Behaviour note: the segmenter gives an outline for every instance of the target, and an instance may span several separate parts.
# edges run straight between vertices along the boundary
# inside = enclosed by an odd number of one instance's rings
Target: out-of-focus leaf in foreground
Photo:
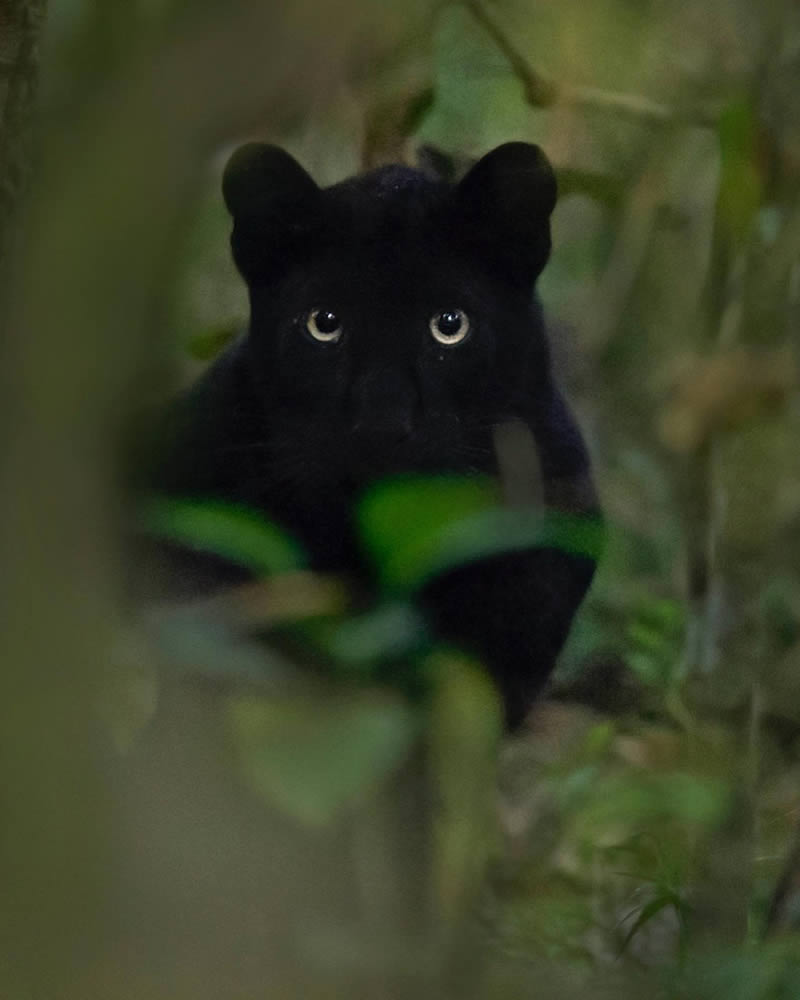
[[[200,501],[155,496],[143,509],[142,518],[145,529],[151,534],[164,540],[222,557],[262,575],[287,573],[306,567],[306,558],[300,546],[276,525],[249,509],[215,501]]]
[[[494,798],[498,748],[503,729],[503,717],[499,696],[487,675],[479,666],[461,654],[447,649],[431,654],[429,668],[435,681],[429,730],[431,764],[439,801],[436,830],[436,881],[437,900],[446,919],[452,920],[461,914],[482,877],[496,830]]]
[[[420,614],[409,602],[392,602],[380,605],[370,612],[334,622],[319,633],[319,641],[325,651],[350,672],[362,673],[372,671],[382,663],[413,657],[426,647],[430,640],[425,622]]]
[[[366,492],[360,503],[358,517],[363,543],[378,570],[380,579],[388,589],[408,590],[417,586],[442,559],[442,550],[452,536],[453,525],[494,508],[500,499],[494,484],[487,478],[441,477],[407,477],[385,480]]]
[[[550,547],[597,558],[604,544],[604,528],[599,519],[536,508],[503,508],[497,485],[487,478],[438,477],[408,477],[385,480],[366,493],[360,504],[358,514],[362,540],[377,569],[380,581],[388,591],[408,592],[421,586],[433,575],[467,562],[506,552],[541,547]]]
[[[236,698],[229,703],[229,722],[246,780],[266,801],[300,823],[312,826],[325,825],[366,800],[402,763],[411,749],[418,728],[415,713],[402,699],[374,691],[337,693],[325,691],[322,695],[281,699]]]

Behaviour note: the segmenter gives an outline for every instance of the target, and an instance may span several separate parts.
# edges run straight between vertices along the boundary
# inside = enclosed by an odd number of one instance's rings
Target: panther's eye
[[[435,340],[444,345],[455,345],[462,342],[468,335],[470,328],[470,321],[466,314],[459,309],[441,311],[432,317],[429,324],[430,331]]]
[[[311,337],[320,342],[337,342],[342,336],[342,324],[339,318],[334,312],[324,309],[314,309],[308,315],[306,321],[306,328]]]

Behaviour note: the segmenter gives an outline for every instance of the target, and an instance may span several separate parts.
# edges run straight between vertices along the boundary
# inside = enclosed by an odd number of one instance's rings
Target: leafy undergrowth
[[[753,795],[743,793],[744,761],[737,746],[737,730],[705,722],[689,733],[667,718],[610,717],[585,706],[554,701],[541,704],[531,717],[529,732],[505,747],[500,767],[503,841],[495,857],[488,905],[499,967],[545,958],[580,975],[586,985],[623,976],[632,988],[644,973],[659,996],[732,996],[754,998],[798,995],[797,942],[763,945],[765,909],[785,858],[800,801],[798,769],[772,748],[772,763]],[[711,967],[721,976],[740,949],[747,957],[736,956],[736,988],[712,986]],[[730,856],[743,860],[740,870],[709,864],[709,858]],[[735,906],[742,935],[735,941],[725,931]]]
[[[237,511],[174,505],[148,510],[149,527],[186,544],[203,544],[230,558],[253,552],[257,570],[272,576],[215,599],[149,610],[143,633],[161,666],[186,683],[213,682],[237,780],[301,837],[309,830],[318,843],[346,834],[358,865],[371,873],[357,892],[369,915],[350,929],[338,922],[301,933],[301,952],[323,955],[320,976],[400,963],[426,979],[431,949],[460,965],[467,953],[481,957],[469,987],[475,997],[593,996],[779,1000],[800,997],[800,940],[768,925],[768,908],[787,855],[800,802],[798,736],[765,713],[746,716],[704,712],[683,683],[679,653],[686,625],[680,604],[642,592],[628,604],[628,622],[609,649],[610,629],[596,629],[592,648],[579,633],[572,651],[573,666],[536,707],[521,732],[503,740],[498,697],[478,664],[434,642],[413,604],[413,589],[443,565],[546,537],[573,546],[598,544],[594,535],[569,523],[496,518],[484,485],[441,481],[385,488],[366,504],[363,525],[384,582],[374,607],[350,609],[341,584],[308,575],[302,554],[274,528]],[[405,941],[391,901],[421,880],[427,902],[420,911],[422,943]],[[416,827],[412,844],[397,822],[397,788],[410,774],[424,804],[403,819]],[[430,517],[403,548],[401,527],[420,488]],[[147,713],[140,700],[113,716],[117,728],[135,730]],[[604,585],[589,616],[614,605],[614,586]],[[132,739],[147,740],[146,725]]]

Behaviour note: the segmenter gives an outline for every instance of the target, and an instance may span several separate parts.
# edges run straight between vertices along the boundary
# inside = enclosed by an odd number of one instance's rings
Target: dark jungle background
[[[0,990],[5,998],[391,997],[792,999],[800,994],[800,437],[797,361],[800,309],[800,8],[791,0],[461,0],[296,0],[291,4],[234,0],[6,0],[0,7],[0,234],[3,327],[0,342]],[[369,616],[354,616],[342,581],[312,579],[289,564],[256,588],[201,607],[142,603],[131,591],[131,526],[142,515],[127,486],[140,416],[197,372],[246,321],[245,291],[230,262],[218,175],[230,149],[250,137],[282,143],[324,184],[382,162],[436,163],[457,171],[498,143],[517,138],[542,144],[560,177],[552,259],[540,283],[559,371],[590,443],[609,530],[606,556],[548,693],[513,739],[501,739],[496,699],[478,666],[449,650],[415,646],[409,606],[387,599]],[[183,511],[169,530],[200,532],[279,563],[269,530],[223,518],[192,519]],[[430,679],[424,699],[383,683],[388,666]]]

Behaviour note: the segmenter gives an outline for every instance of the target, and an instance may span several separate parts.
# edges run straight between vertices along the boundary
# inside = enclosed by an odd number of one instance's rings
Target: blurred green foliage
[[[265,4],[183,0],[102,3],[52,0],[42,49],[42,178],[10,282],[4,466],[3,744],[0,762],[5,811],[0,929],[8,943],[0,984],[6,996],[315,996],[640,997],[787,1000],[800,995],[796,823],[800,800],[800,465],[796,371],[800,253],[799,13],[793,2],[579,2]],[[553,359],[590,439],[609,529],[604,561],[550,691],[514,740],[501,740],[498,701],[480,666],[433,644],[410,599],[431,572],[477,555],[543,539],[596,552],[597,531],[523,512],[498,511],[495,491],[482,481],[388,482],[362,500],[358,524],[384,589],[372,608],[353,608],[338,582],[311,580],[295,542],[245,511],[159,503],[147,511],[151,531],[241,562],[269,580],[228,603],[131,610],[113,568],[119,498],[113,475],[117,430],[142,396],[188,379],[246,323],[247,300],[230,260],[217,174],[228,147],[263,135],[288,147],[325,183],[388,158],[417,162],[426,143],[459,169],[493,144],[515,138],[542,143],[556,166],[563,194],[554,216],[554,254],[539,287],[552,325]],[[9,4],[1,83],[9,121],[27,3]]]
[[[495,35],[464,5],[449,5],[436,20],[430,67],[394,77],[398,92],[434,87],[401,150],[413,160],[415,147],[426,143],[453,157],[457,169],[495,143],[515,138],[541,142],[553,158],[565,193],[555,215],[554,255],[539,287],[553,324],[554,358],[592,439],[610,532],[605,545],[599,527],[537,512],[502,509],[492,483],[443,478],[384,482],[363,497],[357,513],[362,542],[376,569],[382,595],[374,609],[311,618],[288,631],[338,677],[362,686],[391,681],[415,706],[394,728],[357,694],[335,696],[330,709],[254,702],[240,754],[250,782],[287,813],[320,822],[388,776],[417,733],[427,731],[438,807],[436,897],[452,922],[476,893],[492,924],[487,996],[520,965],[557,963],[565,997],[572,987],[639,997],[641,971],[653,969],[647,990],[665,996],[735,995],[749,998],[790,995],[796,951],[756,947],[729,980],[724,951],[703,956],[694,929],[695,897],[716,890],[708,856],[728,851],[721,832],[742,803],[733,790],[749,781],[752,826],[737,834],[756,863],[754,879],[734,905],[762,917],[786,847],[796,795],[800,736],[777,739],[762,688],[781,683],[737,641],[739,617],[759,632],[758,650],[794,650],[800,629],[794,572],[787,564],[768,588],[770,560],[786,545],[799,556],[794,525],[800,512],[797,462],[781,470],[782,512],[778,518],[728,527],[718,511],[753,479],[771,481],[778,472],[752,450],[736,457],[737,429],[760,441],[760,406],[748,401],[767,384],[745,354],[740,368],[724,352],[751,339],[742,279],[762,240],[773,244],[793,226],[792,182],[774,158],[800,125],[781,102],[781,78],[796,71],[788,54],[760,64],[758,52],[783,14],[777,6],[761,17],[732,2],[702,18],[680,2],[656,10],[611,1],[591,7],[502,4],[489,10]],[[563,658],[554,694],[532,717],[530,729],[502,753],[500,829],[487,806],[499,730],[494,697],[479,671],[447,650],[435,650],[409,598],[432,574],[469,559],[539,542],[605,556],[600,573]],[[203,264],[225,242],[225,214],[208,194],[175,310],[195,358],[209,358],[245,315],[229,265]],[[311,116],[281,138],[328,182],[351,170],[361,140],[356,107],[384,97],[345,89],[330,102],[325,128]],[[538,73],[564,87],[565,101],[551,108],[530,103],[519,55]],[[791,376],[775,398],[788,428],[796,418],[785,405],[794,388]],[[769,538],[757,554],[747,555],[739,539]],[[692,565],[703,564],[704,590],[692,593]],[[764,125],[770,100],[783,116],[783,126]],[[700,356],[712,352],[702,383],[692,381]]]
[[[235,744],[240,754],[244,776],[258,792],[289,816],[304,823],[325,824],[371,792],[409,753],[416,730],[416,721],[410,710],[399,700],[366,696],[332,697],[329,691],[323,699],[233,699],[228,707]]]
[[[150,500],[143,508],[142,516],[143,528],[147,533],[188,548],[206,551],[237,564],[260,576],[286,573],[303,568],[306,564],[306,559],[299,545],[276,525],[248,510],[213,501],[195,502],[163,497]]]

